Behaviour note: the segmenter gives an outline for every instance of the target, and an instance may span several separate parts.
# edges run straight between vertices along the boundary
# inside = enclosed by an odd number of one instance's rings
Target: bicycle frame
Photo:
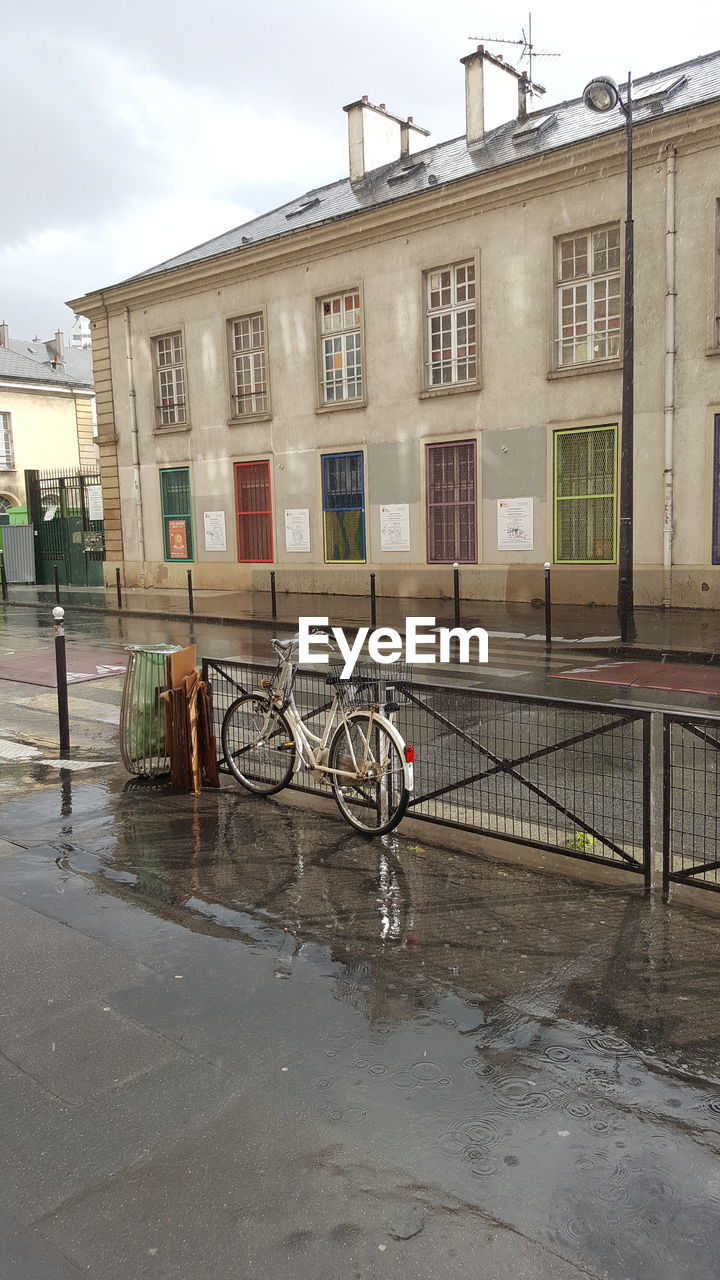
[[[352,740],[347,741],[352,756],[355,771],[332,769],[327,765],[327,753],[331,736],[336,725],[348,721],[348,713],[343,705],[338,690],[334,690],[327,711],[324,727],[321,734],[317,734],[308,728],[295,702],[294,693],[296,665],[288,654],[280,658],[280,668],[267,687],[256,690],[257,695],[267,699],[269,711],[273,706],[284,713],[292,732],[297,754],[294,770],[296,774],[303,766],[318,775],[351,781],[356,779],[360,762],[355,756]],[[391,720],[370,707],[368,713],[368,729],[365,741],[365,756],[367,756],[373,726],[376,722],[394,740],[403,763],[404,786],[411,792],[413,788],[413,765],[405,759],[405,744],[401,735]]]

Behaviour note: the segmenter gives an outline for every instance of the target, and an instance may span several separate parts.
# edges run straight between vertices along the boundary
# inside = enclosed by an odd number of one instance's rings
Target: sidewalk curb
[[[720,651],[665,648],[661,646],[638,645],[615,642],[604,645],[600,643],[584,644],[580,641],[559,639],[554,641],[550,652],[566,654],[571,661],[572,654],[581,657],[603,657],[641,661],[666,661],[700,665],[720,665]],[[141,618],[222,626],[274,630],[296,629],[297,618],[285,620],[281,618],[231,617],[208,614],[161,610],[121,609],[110,605],[103,607],[72,601],[71,606],[75,611],[127,618]],[[518,634],[516,637],[503,636],[507,642],[521,646],[530,646],[534,651],[545,650],[545,642]],[[26,608],[41,608],[46,604],[53,608],[54,601],[25,601],[10,600],[2,602],[7,606]],[[356,633],[360,625],[370,625],[369,618],[367,624],[349,621],[343,625],[349,633]]]

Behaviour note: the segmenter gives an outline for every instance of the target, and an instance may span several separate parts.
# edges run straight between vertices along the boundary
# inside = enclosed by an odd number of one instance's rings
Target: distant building
[[[479,48],[465,63],[467,135],[413,153],[408,142],[415,126],[362,99],[348,106],[350,175],[134,277],[69,303],[92,322],[106,524],[107,581],[122,564],[127,582],[178,586],[192,562],[196,586],[231,588],[267,581],[268,565],[279,568],[278,582],[305,592],[367,592],[368,570],[383,571],[382,592],[431,597],[452,590],[451,565],[461,563],[463,593],[479,599],[527,600],[541,594],[543,562],[554,562],[554,597],[573,603],[616,599],[626,153],[623,115],[593,115],[580,98],[529,112],[520,79],[517,117],[486,130],[484,87],[498,61]],[[639,79],[635,86],[635,585],[638,604],[720,605],[720,52]],[[370,156],[371,131],[377,124],[394,155]]]
[[[73,349],[88,349],[92,346],[92,341],[90,324],[87,318],[83,316],[75,315],[73,324],[70,330],[65,334],[66,342],[66,346]]]
[[[60,330],[50,341],[10,339],[8,324],[2,323],[0,327],[0,511],[26,504],[24,470],[69,469],[97,467],[98,453],[95,437],[95,405],[91,350],[67,349]]]

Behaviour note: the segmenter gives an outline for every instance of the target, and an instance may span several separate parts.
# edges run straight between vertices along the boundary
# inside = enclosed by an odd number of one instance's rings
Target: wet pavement
[[[594,656],[583,655],[580,663],[577,650],[571,645],[546,653],[544,647],[499,635],[490,638],[488,664],[462,665],[454,664],[441,668],[414,668],[417,678],[498,691],[663,709],[719,710],[718,697],[713,694],[606,685],[575,679],[568,685],[553,677],[577,670],[579,665],[589,669],[608,665],[601,651]],[[99,661],[111,661],[113,649],[123,662],[125,644],[153,644],[161,641],[180,645],[197,644],[198,657],[250,659],[266,664],[270,655],[269,638],[273,632],[289,636],[297,626],[297,614],[292,625],[258,628],[185,618],[123,617],[107,612],[73,612],[69,602],[65,616],[69,662],[76,646],[85,652],[96,647],[100,654]],[[4,651],[37,650],[52,643],[51,601],[46,606],[18,607],[0,605],[0,660]],[[6,683],[0,680],[0,694],[6,692]],[[2,733],[2,713],[0,709],[0,737]]]
[[[636,636],[632,642],[621,646],[616,607],[605,605],[553,605],[551,619],[552,640],[567,656],[574,651],[649,656],[665,653],[685,659],[715,661],[720,655],[720,609],[636,607],[635,616]],[[298,616],[329,615],[332,623],[349,627],[370,624],[369,574],[367,595],[304,594],[293,591],[293,574],[279,570],[276,574],[277,621],[273,623],[268,571],[258,575],[258,589],[243,591],[195,590],[193,594],[195,622],[220,625],[296,628]],[[545,642],[544,575],[535,570],[523,587],[523,593],[534,593],[532,602],[503,599],[488,601],[461,598],[461,618],[464,626],[483,625],[488,631],[492,642],[512,640],[527,650]],[[377,625],[404,629],[406,616],[431,615],[444,625],[453,625],[454,611],[452,571],[448,569],[446,593],[431,599],[383,595],[382,574],[377,573]],[[129,588],[122,591],[122,614],[176,620],[190,619],[188,592],[183,590]],[[117,594],[113,588],[61,588],[62,604],[67,608],[118,614]],[[19,606],[55,604],[54,588],[11,585],[10,600]],[[636,599],[642,599],[642,570],[636,570]],[[472,582],[472,569],[461,569],[461,582]]]
[[[65,774],[0,806],[0,971],[2,975],[0,1120],[4,1137],[0,1224],[7,1256],[34,1257],[45,1270],[7,1270],[8,1276],[207,1277],[211,1280],[354,1276],[630,1280],[704,1280],[715,1273],[720,1207],[720,918],[698,906],[656,904],[635,880],[546,873],[402,836],[366,843],[333,816],[274,801],[247,799],[230,787],[192,799],[123,780],[115,770],[100,770],[91,782]]]
[[[194,799],[130,781],[115,766],[121,677],[111,676],[71,688],[72,769],[50,756],[57,728],[53,690],[0,680],[0,742],[31,746],[28,758],[4,760],[0,772],[0,1110],[4,1177],[0,1183],[0,1276],[28,1280],[184,1278],[206,1280],[367,1277],[515,1280],[704,1280],[715,1273],[720,1207],[720,918],[711,895],[694,892],[692,905],[646,897],[639,878],[527,851],[514,861],[499,861],[477,837],[474,855],[460,853],[450,831],[365,842],[328,810],[245,797],[230,784]],[[127,642],[191,639],[187,623],[115,618],[87,615],[67,644],[111,656]],[[1,618],[0,649],[31,652],[48,643],[44,611],[15,610]],[[202,650],[252,656],[253,633],[197,623],[194,636]],[[524,678],[515,670],[486,677],[514,690]]]

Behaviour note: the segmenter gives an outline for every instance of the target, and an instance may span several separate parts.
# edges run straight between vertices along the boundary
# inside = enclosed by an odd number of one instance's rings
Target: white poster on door
[[[309,509],[285,509],[285,546],[288,553],[310,552],[311,548],[310,535],[310,514]]]
[[[209,552],[225,552],[227,549],[225,511],[206,511],[203,513],[204,527],[205,550]]]
[[[410,551],[410,527],[409,504],[388,504],[380,507],[380,526],[381,552]]]
[[[533,497],[498,500],[498,551],[530,551],[534,550],[533,531]]]

